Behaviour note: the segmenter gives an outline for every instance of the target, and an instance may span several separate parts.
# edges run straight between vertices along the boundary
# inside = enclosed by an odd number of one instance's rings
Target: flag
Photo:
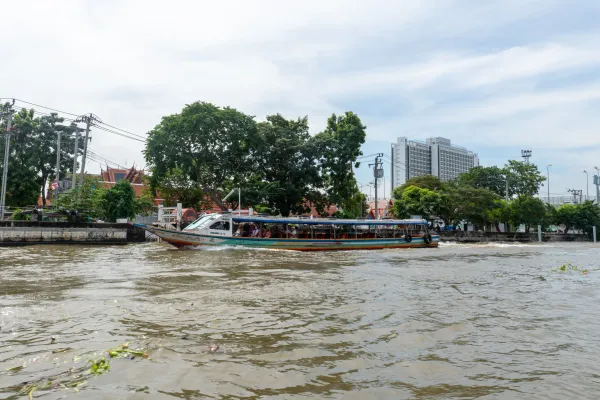
[[[59,187],[59,185],[56,179],[55,179],[51,186],[52,190],[54,190]]]

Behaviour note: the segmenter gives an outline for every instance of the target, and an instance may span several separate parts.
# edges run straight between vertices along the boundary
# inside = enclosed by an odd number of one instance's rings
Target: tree
[[[518,196],[532,196],[538,193],[539,190],[546,178],[541,175],[536,165],[524,162],[509,160],[507,165],[505,167],[505,175],[507,176],[509,187],[509,196],[517,195]]]
[[[577,206],[570,204],[565,204],[558,207],[554,210],[553,217],[552,219],[554,224],[560,226],[564,226],[564,233],[566,234],[570,230],[575,227],[578,223],[578,211]]]
[[[217,204],[224,210],[228,209],[221,200],[224,182],[231,181],[235,184],[242,185],[253,165],[252,150],[257,139],[256,130],[256,123],[253,117],[229,107],[221,108],[207,102],[196,102],[184,107],[181,113],[163,117],[162,121],[149,134],[144,154],[153,177],[152,184],[154,189],[170,170],[177,168],[181,170],[184,177],[195,184]]]
[[[69,126],[61,125],[65,121],[55,113],[37,118],[35,116],[34,110],[21,109],[13,118],[9,162],[7,193],[7,205],[14,206],[23,206],[37,204],[38,196],[42,197],[42,205],[46,204],[45,189],[51,176],[56,174],[56,157],[58,133],[61,132],[61,147],[60,170],[61,176],[65,176],[71,170],[73,160],[72,156],[73,140],[71,133],[77,129],[75,125]],[[0,141],[0,154],[4,154],[4,141]],[[3,161],[3,157],[0,157],[0,167]]]
[[[441,198],[440,194],[431,190],[420,188],[415,186],[411,186],[403,190],[402,197],[396,200],[392,207],[393,214],[398,218],[405,218],[411,215],[419,215],[423,218],[429,220],[436,216],[438,216],[441,203]]]
[[[456,204],[459,206],[456,213],[460,219],[479,226],[484,226],[492,222],[490,215],[490,211],[499,206],[497,202],[500,200],[498,195],[490,190],[483,188],[475,188],[468,186],[459,186],[456,192]]]
[[[600,208],[591,201],[586,201],[582,204],[572,205],[568,204],[562,205],[554,210],[553,221],[555,224],[564,226],[565,228],[564,232],[567,233],[571,229],[575,229],[580,230],[589,237],[592,238],[593,226],[600,227]]]
[[[151,177],[155,179],[155,194],[161,196],[165,201],[165,205],[174,206],[180,201],[185,208],[190,207],[199,210],[210,208],[210,200],[204,191],[197,186],[195,182],[190,180],[188,176],[179,168],[171,168],[161,177]]]
[[[497,231],[500,231],[499,223],[503,223],[507,224],[511,221],[512,215],[511,213],[512,211],[510,202],[508,202],[502,199],[498,199],[494,201],[494,205],[488,210],[488,214],[487,218],[495,227]],[[506,230],[508,233],[508,225]]]
[[[344,209],[349,208],[349,204],[359,191],[352,167],[358,168],[360,164],[356,159],[363,154],[360,149],[366,138],[365,127],[357,115],[352,112],[347,112],[342,116],[332,115],[328,120],[326,129],[315,136],[314,140],[323,155],[322,161],[324,182],[329,199],[332,203],[339,205]]]
[[[39,122],[35,117],[33,110],[20,109],[22,110],[14,115],[12,124],[8,170],[6,194],[6,204],[13,207],[24,206],[31,206],[36,205],[40,191],[37,181],[37,171],[35,165],[35,149],[32,149],[30,139],[33,136]],[[4,167],[3,163],[5,150],[5,141],[0,139],[0,172]],[[1,126],[2,132],[6,127],[6,123],[4,120]]]
[[[407,188],[411,186],[427,189],[434,191],[439,191],[447,189],[447,184],[441,181],[438,177],[430,175],[425,175],[421,176],[415,177],[409,179],[402,185],[394,188],[393,192],[392,197],[397,198],[401,198],[403,191]]]
[[[312,140],[309,131],[308,121],[307,117],[289,120],[278,114],[267,116],[266,121],[258,124],[258,139],[257,146],[254,152],[255,169],[249,172],[250,177],[248,181],[252,187],[244,197],[266,205],[273,211],[287,217],[291,213],[301,213],[308,210],[307,201],[315,201],[318,189],[322,187],[322,179],[320,174],[319,149],[316,142]]]
[[[577,212],[574,227],[580,230],[590,238],[592,238],[593,232],[593,226],[600,227],[600,208],[591,201],[585,201],[585,202],[576,206]]]
[[[83,185],[75,187],[76,189],[59,195],[56,205],[60,210],[67,211],[77,211],[82,218],[89,219],[104,218],[105,215],[103,202],[104,200],[105,189],[99,177],[89,176],[84,177]]]
[[[140,197],[135,198],[134,201],[135,215],[142,215],[147,216],[152,215],[155,208],[154,203],[154,197],[150,190],[145,190]]]
[[[511,202],[511,221],[518,226],[522,224],[525,225],[525,231],[529,232],[531,227],[539,224],[543,225],[547,218],[546,207],[543,201],[537,198],[530,196],[521,195]]]
[[[136,214],[135,192],[130,182],[124,179],[119,181],[112,187],[105,191],[101,203],[105,218],[113,222],[121,218],[127,218],[134,219]]]
[[[473,168],[472,168],[467,172],[458,176],[458,183],[462,186],[469,186],[480,189],[487,189],[504,198],[506,194],[506,171],[496,166],[488,167],[478,166]]]

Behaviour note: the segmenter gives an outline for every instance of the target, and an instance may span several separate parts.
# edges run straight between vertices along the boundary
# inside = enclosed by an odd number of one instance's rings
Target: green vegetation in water
[[[98,376],[110,371],[110,358],[125,358],[134,359],[135,357],[148,358],[148,354],[144,351],[140,349],[135,350],[129,349],[129,343],[123,343],[123,345],[107,350],[108,359],[105,355],[98,359],[88,359],[89,367],[84,367],[76,369],[72,368],[68,371],[54,376],[49,380],[44,379],[36,382],[29,382],[19,390],[18,395],[28,395],[29,399],[33,399],[34,392],[41,390],[49,390],[53,388],[61,388],[67,390],[73,390],[78,393],[80,387],[87,384],[86,376]],[[17,373],[25,367],[23,366],[17,366],[8,370],[9,373]],[[76,356],[72,360],[77,361],[80,357]]]
[[[129,349],[129,343],[125,343],[118,347],[109,349],[108,353],[111,358],[130,358],[128,357],[135,358],[135,356],[144,358],[148,358],[148,354],[142,350],[133,350]]]
[[[583,269],[570,263],[566,263],[552,270],[554,272],[579,272],[584,275],[588,274],[590,270],[586,269]]]
[[[110,371],[110,362],[104,357],[103,357],[98,360],[94,361],[95,360],[88,360],[91,364],[89,372],[92,374],[96,375],[100,375],[106,372]]]

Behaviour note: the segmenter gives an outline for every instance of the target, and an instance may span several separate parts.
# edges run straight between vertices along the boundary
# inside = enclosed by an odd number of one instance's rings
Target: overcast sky
[[[151,129],[167,114],[178,112],[187,103],[199,100],[235,107],[260,119],[277,111],[288,117],[308,115],[314,134],[323,128],[328,115],[349,110],[356,112],[369,129],[365,153],[390,152],[390,143],[400,136],[418,139],[440,135],[479,154],[482,165],[504,164],[506,160],[520,158],[520,149],[532,149],[532,159],[545,173],[547,164],[551,164],[551,194],[565,194],[568,187],[586,190],[584,168],[590,172],[590,194],[595,189],[591,182],[594,165],[600,166],[600,24],[600,0],[553,1],[549,0],[459,1],[446,0],[384,1],[305,0],[301,2],[273,1],[117,1],[21,0],[2,4],[0,97],[13,97],[78,114],[93,112],[108,124],[142,135]],[[97,130],[91,145],[94,151],[122,164],[143,166],[143,144]],[[359,181],[367,183],[372,175],[365,166],[358,171]],[[97,172],[100,166],[93,164],[87,170]]]

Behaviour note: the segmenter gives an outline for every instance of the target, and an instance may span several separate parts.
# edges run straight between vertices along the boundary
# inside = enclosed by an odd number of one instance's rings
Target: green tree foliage
[[[469,186],[480,189],[487,189],[496,194],[502,197],[505,197],[506,191],[506,171],[503,169],[496,166],[489,167],[477,166],[462,174],[458,178],[458,183],[462,186]]]
[[[73,142],[72,133],[75,127],[62,125],[64,120],[54,113],[37,119],[33,110],[21,109],[18,113],[14,114],[12,123],[7,192],[7,206],[31,206],[37,204],[38,196],[42,195],[42,203],[46,202],[44,189],[55,175],[57,143],[58,133],[61,132],[61,161],[60,168],[61,176],[64,176],[71,171],[73,160],[72,156]],[[0,140],[0,154],[4,154],[4,140]],[[3,168],[3,157],[0,157],[0,168]],[[3,121],[2,129],[6,127],[7,122]]]
[[[440,180],[439,178],[431,175],[425,175],[421,176],[415,177],[409,179],[402,185],[393,189],[392,198],[401,198],[404,190],[409,187],[413,186],[438,192],[445,191],[448,187],[448,185]]]
[[[536,165],[518,161],[509,160],[503,169],[496,166],[488,167],[475,167],[464,173],[459,176],[458,181],[459,185],[471,186],[475,188],[483,188],[491,191],[502,197],[506,197],[506,185],[508,181],[508,195],[510,199],[516,196],[526,195],[531,196],[535,195],[539,190],[546,178],[541,175]]]
[[[323,155],[322,163],[324,180],[327,194],[331,202],[340,206],[345,210],[352,208],[353,199],[359,192],[353,169],[358,167],[357,158],[362,155],[361,147],[366,137],[366,128],[357,115],[352,112],[347,112],[341,116],[333,114],[328,120],[326,129],[317,135],[314,139]]]
[[[498,205],[499,196],[495,193],[485,188],[477,188],[463,185],[458,187],[454,194],[455,198],[454,202],[457,206],[456,214],[463,220],[481,227],[493,222],[490,217],[490,211],[499,206]]]
[[[393,214],[398,218],[406,218],[412,215],[419,215],[423,218],[429,220],[439,215],[442,199],[439,193],[429,189],[425,189],[414,186],[409,186],[402,192],[402,196],[394,202],[392,209]]]
[[[140,197],[135,198],[134,203],[135,215],[142,215],[147,216],[151,215],[155,211],[154,200],[155,197],[152,194],[150,190],[146,190]]]
[[[210,199],[202,189],[198,187],[194,181],[190,180],[188,175],[180,168],[172,168],[166,172],[162,177],[155,176],[151,177],[155,180],[155,191],[156,195],[164,199],[166,206],[174,206],[181,201],[184,208],[190,207],[199,210],[204,210],[210,208]]]
[[[84,176],[84,181],[82,186],[77,186],[75,190],[60,194],[56,205],[60,210],[67,211],[77,211],[82,219],[91,219],[104,218],[104,205],[103,205],[105,190],[99,176]]]
[[[112,187],[105,191],[101,200],[101,206],[105,218],[110,221],[113,222],[121,218],[125,218],[134,219],[136,214],[135,192],[130,182],[124,179],[119,181]]]
[[[7,206],[17,207],[20,206],[32,206],[37,204],[37,200],[40,193],[40,187],[37,181],[37,172],[35,164],[35,150],[32,151],[29,140],[34,135],[40,120],[36,118],[33,110],[22,109],[19,113],[13,115],[13,120],[11,132],[11,138],[7,181],[6,202]],[[4,168],[3,164],[5,149],[5,141],[3,136],[0,141],[0,167]],[[6,121],[2,120],[2,132],[6,127]]]
[[[495,200],[494,204],[488,211],[488,220],[495,225],[496,229],[499,230],[499,223],[508,223],[511,221],[512,215],[511,203],[507,201],[503,200]]]
[[[252,166],[252,150],[257,139],[256,123],[253,117],[228,107],[221,108],[207,102],[196,102],[184,107],[181,113],[167,116],[150,132],[144,154],[152,175],[152,184],[155,189],[168,172],[177,168],[181,170],[186,178],[200,188],[217,204],[224,210],[228,209],[221,200],[224,182],[231,181],[235,184],[242,184]]]
[[[508,177],[509,189],[509,196],[517,195],[518,196],[532,196],[538,193],[541,186],[546,179],[539,171],[536,165],[524,162],[509,160],[507,165],[505,167],[505,173]]]
[[[272,212],[287,216],[291,213],[302,213],[308,211],[307,201],[316,201],[318,190],[322,185],[319,161],[320,157],[318,144],[310,137],[307,117],[289,120],[278,114],[267,116],[266,121],[258,124],[258,139],[257,148],[253,151],[255,167],[249,174],[252,188],[245,194],[244,198],[268,205]]]
[[[547,209],[543,201],[537,198],[531,196],[521,195],[511,202],[511,220],[514,224],[519,225],[524,224],[526,232],[529,232],[531,227],[539,224],[543,225],[547,220]]]
[[[586,201],[582,204],[578,204],[574,205],[568,204],[563,205],[557,208],[553,214],[553,223],[564,227],[564,232],[567,233],[571,229],[581,230],[585,234],[591,238],[593,231],[593,226],[596,226],[599,231],[600,229],[600,208],[591,201]]]

